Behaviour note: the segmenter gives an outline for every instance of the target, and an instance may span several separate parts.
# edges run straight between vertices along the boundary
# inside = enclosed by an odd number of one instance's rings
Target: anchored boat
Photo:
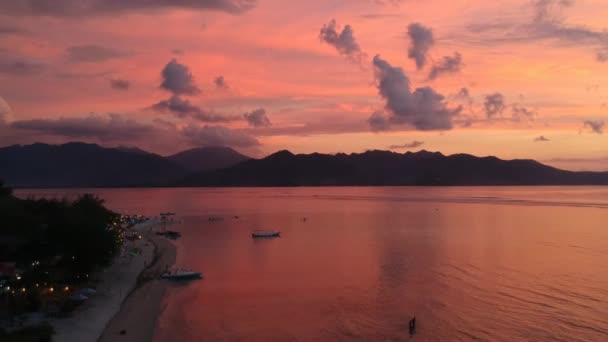
[[[255,238],[269,238],[280,237],[280,232],[276,231],[267,231],[257,230],[252,233],[252,237]]]
[[[189,269],[176,269],[176,270],[163,273],[161,276],[162,279],[177,280],[190,280],[201,279],[202,277],[202,273],[200,272],[196,272]]]

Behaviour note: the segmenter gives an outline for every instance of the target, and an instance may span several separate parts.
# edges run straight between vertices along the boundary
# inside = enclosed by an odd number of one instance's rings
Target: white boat
[[[252,233],[252,237],[255,238],[267,238],[280,237],[280,232],[276,231],[267,231],[257,230]]]
[[[186,280],[201,279],[202,277],[202,273],[200,272],[196,272],[189,269],[176,269],[176,270],[163,273],[161,276],[162,279],[179,280]]]

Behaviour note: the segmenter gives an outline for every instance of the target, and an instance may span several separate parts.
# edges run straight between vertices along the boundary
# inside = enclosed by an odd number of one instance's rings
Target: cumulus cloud
[[[598,121],[590,120],[586,120],[583,122],[584,128],[588,128],[590,129],[592,133],[601,134],[603,133],[603,130],[605,126],[605,122],[602,120],[596,120]]]
[[[139,123],[120,114],[110,114],[106,116],[92,114],[85,117],[64,117],[56,119],[38,119],[15,121],[10,124],[11,128],[22,130],[33,131],[42,134],[71,138],[95,138],[103,141],[122,140],[128,137],[139,137],[144,135],[153,131],[153,127],[148,125]]]
[[[321,28],[319,36],[320,40],[332,46],[341,54],[354,61],[361,62],[365,55],[359,46],[354,36],[353,28],[347,24],[340,33],[334,18],[328,24],[326,24]]]
[[[546,137],[542,135],[540,136],[535,138],[534,141],[535,142],[547,142],[551,140],[547,138]]]
[[[413,23],[408,26],[408,32],[407,32],[411,42],[408,51],[408,57],[416,62],[417,69],[421,69],[425,66],[427,59],[427,53],[434,43],[433,33],[431,29],[426,27],[419,23]]]
[[[161,88],[165,89],[176,95],[194,95],[199,93],[200,91],[196,85],[194,79],[189,69],[186,65],[178,63],[176,59],[172,59],[163,69],[161,72],[162,79]]]
[[[448,73],[455,73],[460,71],[463,64],[462,61],[462,57],[459,52],[455,52],[453,56],[444,56],[442,60],[432,66],[428,77],[431,81],[435,79],[441,75]]]
[[[411,149],[419,147],[423,145],[425,143],[421,141],[414,140],[414,141],[400,145],[393,145],[389,146],[389,149]]]
[[[256,0],[138,0],[119,1],[113,0],[55,0],[51,1],[29,0],[19,0],[15,1],[0,1],[0,12],[7,15],[26,16],[45,16],[70,17],[104,15],[112,15],[131,12],[152,11],[156,11],[166,9],[182,9],[215,10],[236,14],[244,12],[252,8],[256,5]]]
[[[195,105],[191,104],[191,102],[186,99],[184,99],[177,95],[173,95],[167,100],[161,101],[151,106],[150,109],[162,113],[170,113],[180,118],[192,118],[204,122],[226,122],[240,119],[239,117],[233,116],[225,116],[212,113],[205,110]]]
[[[214,83],[217,89],[226,89],[228,88],[228,84],[226,82],[224,77],[223,76],[219,76],[214,79]]]
[[[499,115],[503,112],[506,107],[505,100],[504,96],[500,93],[494,93],[486,96],[484,102],[484,106],[487,117],[490,118]]]
[[[69,61],[79,63],[87,63],[102,62],[108,60],[124,57],[129,55],[129,53],[111,48],[97,45],[78,45],[69,47],[66,50],[67,57]]]
[[[110,84],[111,88],[118,90],[128,90],[130,87],[130,81],[126,80],[118,79],[110,79]]]
[[[244,114],[243,115],[244,117],[250,126],[258,128],[259,127],[267,127],[271,126],[271,123],[268,117],[267,117],[265,109],[260,108]]]
[[[372,131],[377,132],[389,130],[390,126],[390,123],[388,118],[384,113],[377,111],[372,114],[367,120],[369,124]]]
[[[375,70],[375,76],[379,93],[386,101],[385,108],[390,115],[388,118],[388,123],[401,124],[407,124],[412,126],[418,130],[447,130],[453,127],[453,117],[459,114],[463,110],[461,106],[454,108],[449,108],[444,96],[438,93],[433,89],[429,87],[424,87],[418,88],[412,91],[410,85],[410,81],[401,68],[392,66],[378,55],[373,58],[373,63]],[[372,120],[379,120],[381,116],[375,114],[368,120],[372,125]]]
[[[210,125],[200,126],[191,124],[185,127],[182,131],[183,136],[189,140],[191,144],[198,146],[221,146],[244,147],[248,147],[255,146],[260,144],[256,138],[241,131],[233,130],[223,126],[208,126]]]

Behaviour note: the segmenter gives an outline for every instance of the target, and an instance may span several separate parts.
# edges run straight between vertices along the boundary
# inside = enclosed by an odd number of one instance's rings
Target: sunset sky
[[[135,146],[164,155],[195,146],[227,145],[257,158],[285,148],[297,153],[361,152],[370,149],[425,150],[516,158],[531,158],[566,169],[608,170],[608,1],[592,0],[401,0],[315,0],[301,1],[267,0],[13,0],[0,2],[0,145],[84,141],[110,146]]]

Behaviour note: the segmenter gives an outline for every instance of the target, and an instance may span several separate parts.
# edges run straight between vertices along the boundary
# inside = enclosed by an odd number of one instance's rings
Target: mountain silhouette
[[[81,187],[121,187],[176,186],[210,187],[221,186],[343,186],[456,185],[608,185],[608,172],[576,172],[557,169],[532,160],[504,160],[494,157],[478,157],[466,154],[444,155],[438,152],[425,151],[400,153],[378,150],[348,154],[296,154],[283,150],[261,159],[250,159],[229,148],[217,147],[196,148],[165,157],[144,151],[135,147],[106,148],[97,145],[74,142],[61,145],[35,144],[22,146],[17,145],[0,148],[0,177],[7,185],[18,188]]]
[[[477,157],[466,154],[458,154],[446,156],[438,152],[429,152],[424,150],[415,153],[409,152],[403,154],[387,151],[369,151],[362,153],[328,155],[318,153],[297,155],[284,150],[258,160],[249,160],[229,168],[193,174],[174,184],[180,186],[357,186],[440,185],[577,185],[608,184],[608,172],[575,172],[556,169],[533,160],[502,160],[495,157]]]
[[[0,148],[0,176],[9,187],[121,187],[149,185],[161,183],[184,176],[188,172],[177,164],[163,157],[137,149],[111,148],[105,148],[97,145],[73,142],[61,145],[51,145],[39,143],[24,146],[18,145]]]
[[[182,166],[183,168],[192,172],[201,171],[205,171],[230,167],[249,159],[247,156],[243,155],[231,148],[227,147],[218,147],[212,146],[210,147],[203,147],[190,149],[167,157],[170,160]]]

